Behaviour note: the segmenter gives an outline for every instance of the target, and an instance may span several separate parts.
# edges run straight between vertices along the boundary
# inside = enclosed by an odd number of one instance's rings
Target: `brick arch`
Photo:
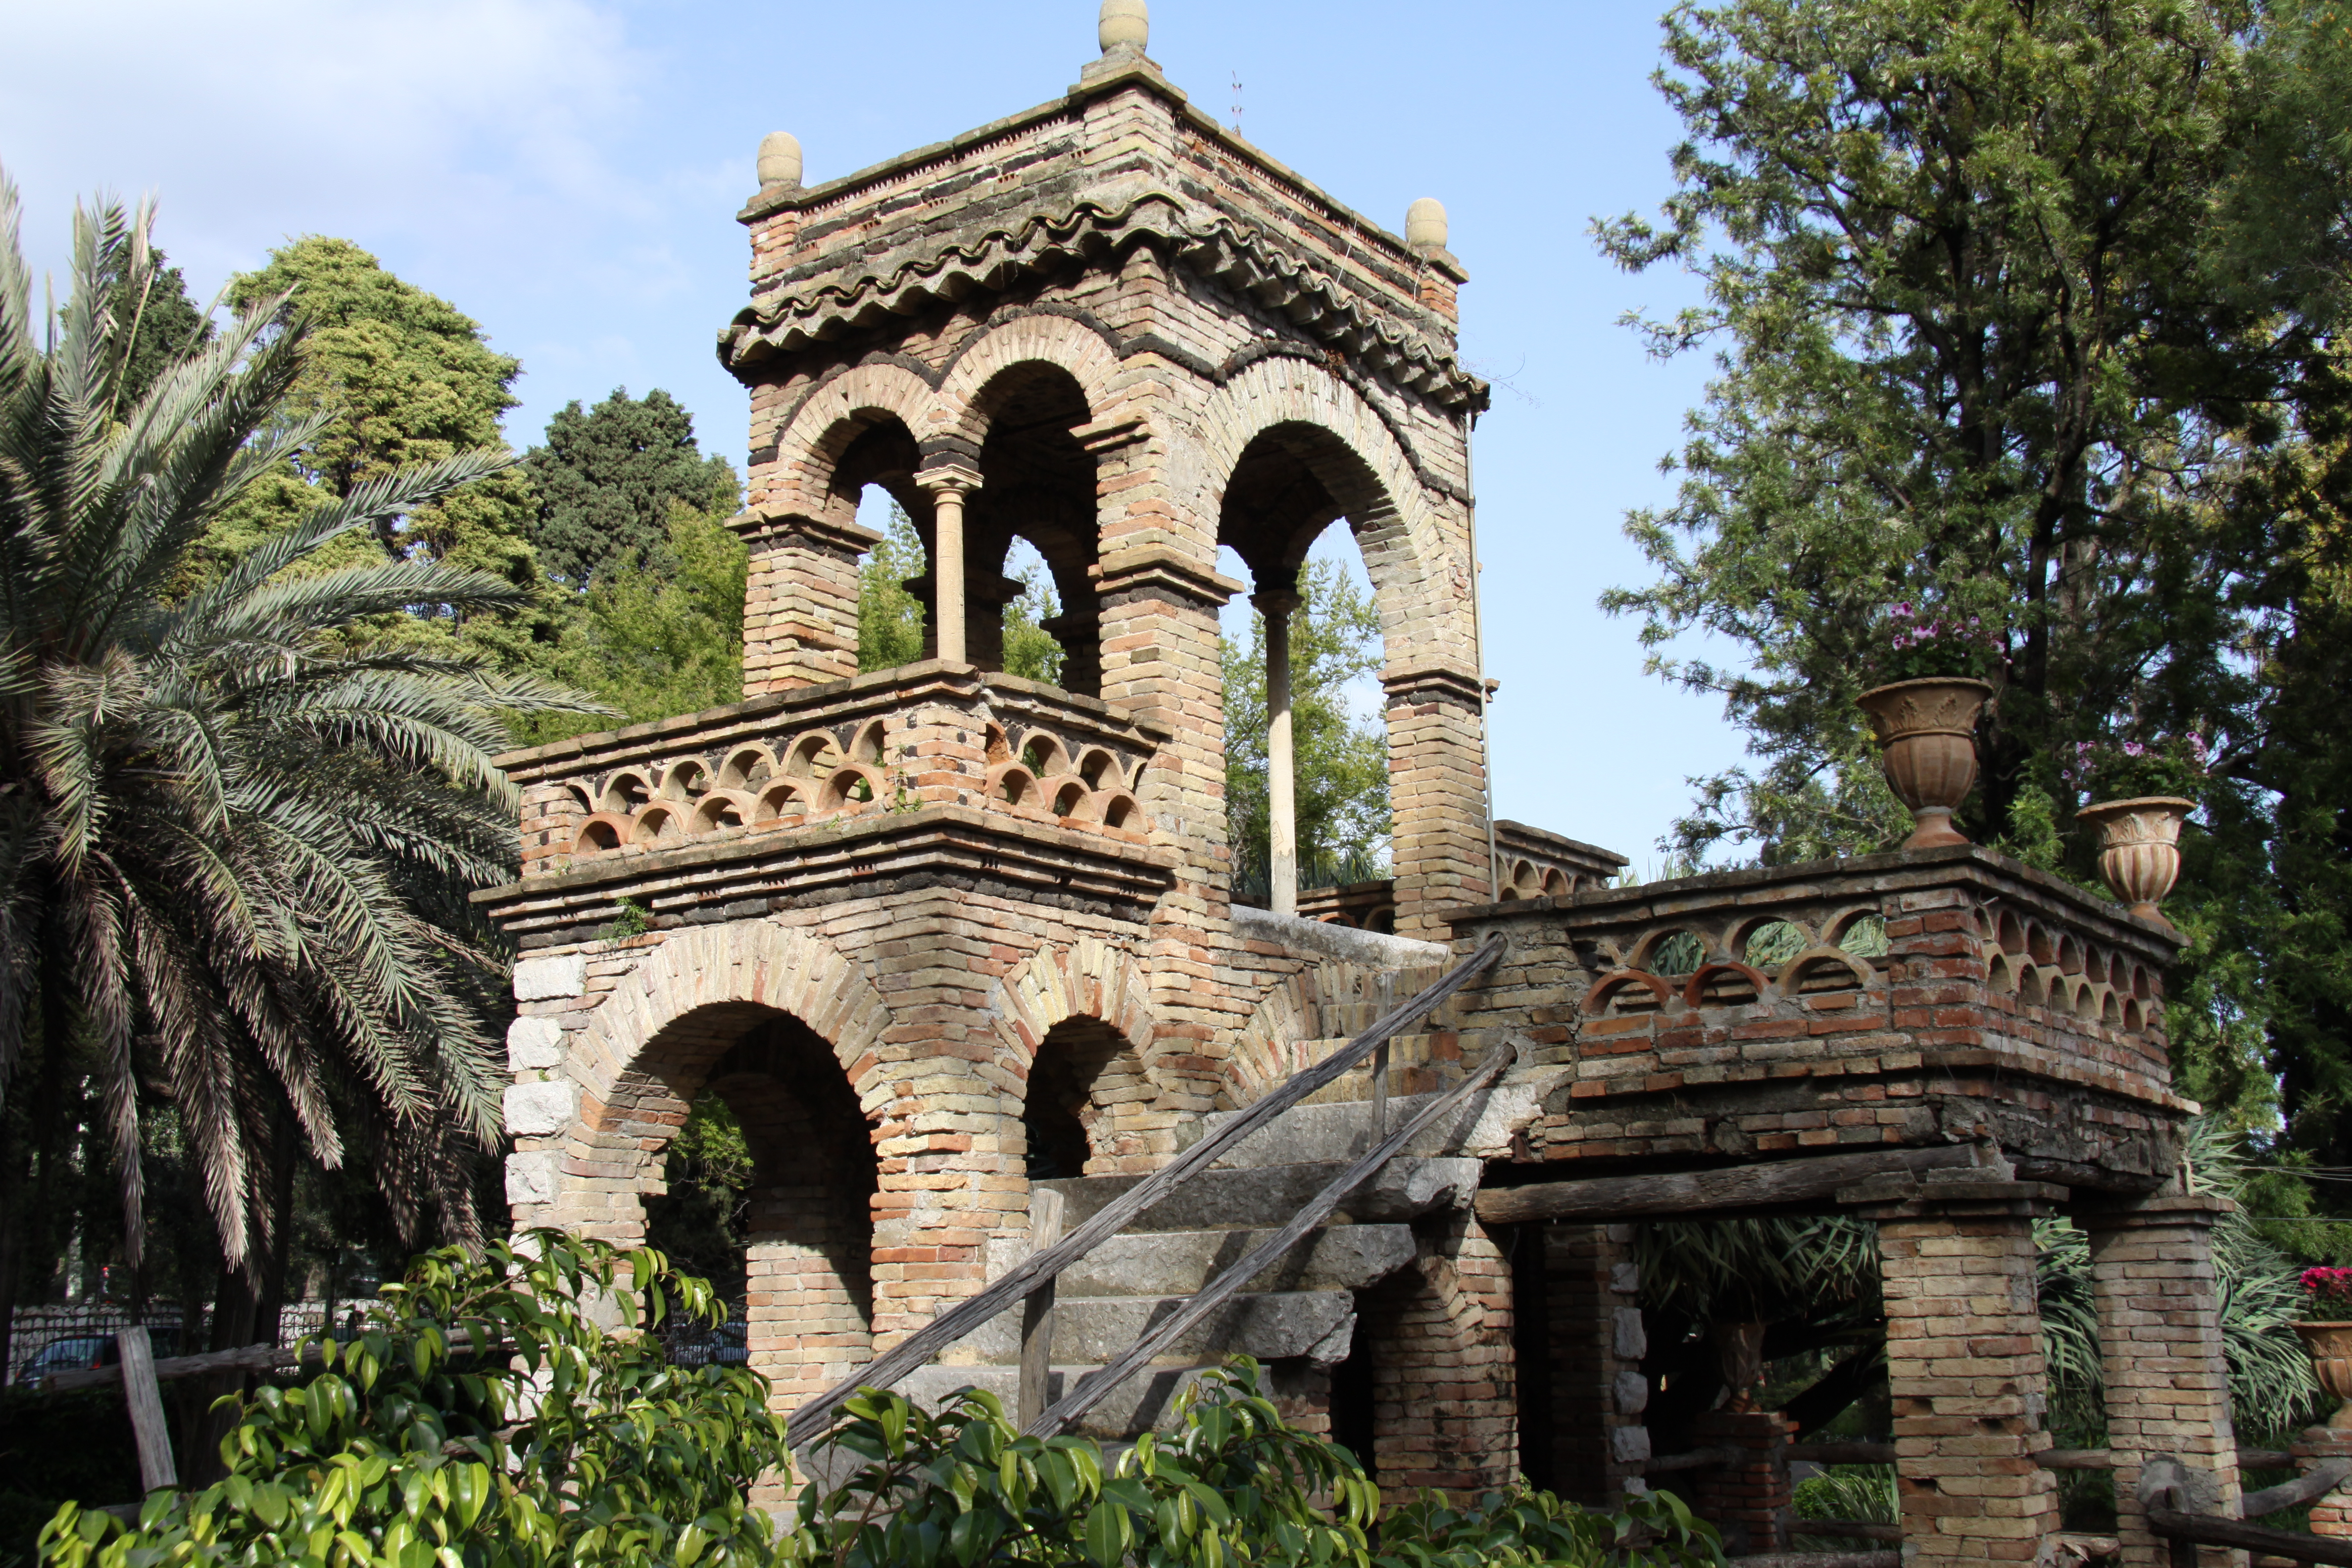
[[[999,1041],[993,1075],[1007,1086],[1006,1114],[1016,1121],[1022,1117],[1034,1068],[1049,1036],[1060,1026],[1081,1020],[1099,1021],[1118,1042],[1117,1054],[1133,1063],[1120,1082],[1152,1092],[1139,1102],[1130,1095],[1115,1104],[1097,1104],[1102,1120],[1089,1130],[1090,1170],[1111,1171],[1149,1163],[1151,1125],[1148,1109],[1159,1088],[1151,1062],[1157,1030],[1148,975],[1126,950],[1091,936],[1066,944],[1042,947],[996,983],[986,1005]]]
[[[1360,1032],[1359,1028],[1328,1028],[1324,1010],[1328,1005],[1360,1005],[1382,1000],[1381,980],[1389,979],[1386,999],[1391,1004],[1408,997],[1437,977],[1437,970],[1384,971],[1332,961],[1299,970],[1276,984],[1262,998],[1227,1052],[1217,1099],[1220,1110],[1244,1108],[1288,1078],[1323,1058],[1322,1041]]]
[[[872,363],[854,366],[825,380],[803,398],[778,432],[766,505],[772,512],[803,514],[838,524],[855,521],[856,499],[835,496],[832,488],[835,468],[848,443],[880,416],[896,417],[919,442],[933,433],[940,397],[918,374],[898,363]]]
[[[1414,646],[1467,660],[1470,587],[1465,541],[1448,529],[1397,436],[1354,388],[1325,366],[1284,354],[1256,360],[1208,398],[1197,415],[1202,456],[1193,509],[1213,524],[1221,512],[1225,486],[1253,440],[1286,424],[1309,426],[1332,437],[1361,470],[1332,489],[1351,523],[1381,608],[1391,663],[1399,663]]]
[[[648,1046],[672,1026],[701,1009],[739,1010],[747,1018],[765,1009],[792,1014],[827,1040],[868,1116],[878,1114],[889,1093],[878,1072],[876,1054],[890,1015],[881,996],[858,967],[822,937],[766,921],[699,927],[674,934],[656,948],[599,1005],[572,1053],[572,1074],[584,1093],[579,1133],[604,1130]]]
[[[1120,368],[1117,354],[1100,333],[1058,312],[1035,312],[998,323],[962,347],[945,375],[937,397],[940,409],[952,423],[952,432],[978,447],[986,437],[988,419],[976,405],[981,395],[1000,374],[1025,363],[1047,363],[1068,373],[1077,384],[1094,420],[1102,420],[1118,398],[1113,387]]]

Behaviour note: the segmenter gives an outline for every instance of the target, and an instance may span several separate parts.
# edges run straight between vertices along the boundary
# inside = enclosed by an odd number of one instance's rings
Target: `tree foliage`
[[[270,301],[281,331],[301,322],[310,348],[278,418],[302,424],[303,440],[286,443],[279,468],[224,512],[209,543],[215,554],[234,559],[329,500],[348,500],[362,484],[404,468],[477,449],[505,450],[500,416],[517,402],[510,389],[520,362],[492,351],[477,322],[446,301],[389,272],[373,256],[347,240],[311,236],[273,251],[268,267],[231,280],[227,300],[241,311]],[[468,645],[513,672],[529,667],[533,643],[553,640],[561,612],[529,541],[534,512],[530,479],[509,463],[479,482],[408,510],[374,518],[370,529],[384,557],[429,561],[499,576],[520,593],[495,614],[445,611],[377,624],[374,633]],[[353,563],[351,540],[321,564]]]
[[[1386,736],[1381,722],[1358,720],[1349,688],[1377,674],[1383,656],[1378,607],[1336,562],[1311,559],[1299,574],[1300,607],[1290,623],[1290,654],[1296,826],[1302,886],[1382,877],[1390,820]],[[1235,859],[1237,885],[1262,887],[1268,860],[1267,723],[1264,616],[1253,614],[1250,643],[1223,642],[1228,833]]]
[[[576,399],[550,419],[543,445],[530,448],[524,466],[536,492],[537,510],[530,533],[544,569],[559,580],[579,588],[591,588],[614,569],[642,566],[670,542],[673,510],[681,506],[722,519],[732,512],[740,496],[740,483],[726,458],[699,453],[689,413],[660,387],[638,400],[618,388],[585,413]]]
[[[146,215],[109,206],[76,216],[71,300],[52,322],[33,314],[13,187],[0,183],[0,1087],[38,1049],[34,1120],[45,1184],[57,1167],[54,1129],[68,1079],[88,1076],[93,1121],[107,1130],[132,1263],[143,1235],[144,1121],[156,1094],[170,1101],[226,1260],[242,1263],[269,1220],[268,1170],[293,1143],[330,1168],[362,1145],[386,1195],[409,1216],[434,1206],[460,1233],[473,1226],[469,1153],[496,1139],[501,1068],[480,1022],[502,972],[463,895],[510,875],[512,792],[487,759],[505,740],[496,710],[581,705],[545,682],[498,676],[474,661],[346,644],[352,624],[420,604],[491,612],[522,597],[508,580],[432,562],[373,560],[304,577],[299,569],[341,539],[423,510],[512,462],[501,450],[468,450],[357,479],[194,592],[175,592],[205,531],[320,435],[325,417],[287,414],[310,366],[310,327],[264,299],[126,398],[132,325],[113,313],[118,299],[152,296],[157,282]]]
[[[766,1517],[747,1501],[751,1483],[789,1465],[782,1421],[766,1410],[764,1380],[741,1367],[671,1368],[648,1329],[676,1311],[716,1322],[722,1312],[703,1282],[671,1272],[662,1256],[540,1230],[520,1246],[494,1242],[479,1261],[453,1247],[420,1258],[407,1283],[390,1287],[356,1340],[310,1342],[324,1366],[299,1387],[265,1387],[245,1404],[223,1447],[227,1476],[203,1490],[151,1493],[135,1527],[68,1504],[43,1532],[43,1561],[73,1568],[131,1568],[132,1564],[336,1564],[340,1568],[407,1568],[451,1560],[497,1568],[648,1563],[763,1564],[784,1559]],[[620,1331],[601,1328],[599,1308],[620,1311]]]
[[[1257,1389],[1258,1368],[1244,1357],[1185,1392],[1174,1429],[1148,1435],[1113,1461],[1087,1438],[1020,1436],[992,1395],[966,1390],[936,1416],[891,1394],[865,1389],[817,1449],[814,1469],[840,1479],[803,1488],[795,1517],[780,1530],[749,1501],[753,1486],[791,1477],[782,1421],[766,1409],[766,1380],[746,1367],[670,1367],[649,1331],[675,1313],[716,1324],[725,1311],[702,1281],[677,1274],[661,1254],[538,1230],[477,1260],[453,1247],[422,1258],[350,1344],[314,1343],[322,1365],[297,1387],[266,1387],[245,1402],[223,1447],[228,1475],[204,1490],[152,1493],[135,1526],[68,1503],[42,1532],[43,1561],[68,1568],[311,1563],[341,1568],[407,1568],[449,1561],[501,1568],[631,1563],[829,1564],[831,1568],[977,1568],[981,1563],[1219,1568],[1228,1563],[1445,1568],[1551,1563],[1588,1568],[1697,1568],[1722,1561],[1715,1532],[1669,1493],[1633,1500],[1620,1515],[1591,1513],[1525,1489],[1456,1502],[1428,1494],[1388,1514],[1372,1545],[1381,1494],[1346,1448],[1289,1427]]]
[[[2351,47],[2336,5],[2189,0],[1735,0],[1671,13],[1659,85],[1687,130],[1664,216],[1600,224],[1601,249],[1631,269],[1674,260],[1701,278],[1705,304],[1645,328],[1659,353],[1711,349],[1718,370],[1672,465],[1681,479],[1673,505],[1628,522],[1658,575],[1603,603],[1639,618],[1662,674],[1723,697],[1759,764],[1705,781],[1676,846],[1785,861],[1883,847],[1904,826],[1876,773],[1853,697],[1891,671],[1892,626],[1905,612],[1975,620],[1987,631],[1996,700],[1979,735],[1984,778],[1962,826],[2047,868],[2092,882],[2094,850],[2074,816],[2101,784],[2084,757],[2203,747],[2184,884],[2169,909],[2192,939],[2169,1012],[2183,1084],[2258,1128],[2284,1084],[2293,1144],[2332,1164],[2352,1160],[2352,965],[2345,941],[2352,752],[2331,718],[2350,647],[2340,588],[2352,462],[2342,348]],[[1730,665],[1675,656],[1673,639],[1694,629],[1727,637],[1743,657]]]

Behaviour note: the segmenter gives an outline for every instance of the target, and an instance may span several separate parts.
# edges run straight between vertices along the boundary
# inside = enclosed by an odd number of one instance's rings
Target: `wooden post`
[[[1024,1300],[1017,1402],[1019,1424],[1024,1428],[1051,1405],[1049,1386],[1056,1282],[1050,1279]],[[1053,1247],[1061,1237],[1065,1206],[1064,1194],[1054,1189],[1033,1185],[1031,1194],[1029,1250],[1033,1255]]]
[[[121,1329],[117,1337],[121,1354],[123,1383],[135,1435],[144,1492],[177,1488],[178,1482],[168,1426],[163,1405],[148,1331],[142,1325]]]

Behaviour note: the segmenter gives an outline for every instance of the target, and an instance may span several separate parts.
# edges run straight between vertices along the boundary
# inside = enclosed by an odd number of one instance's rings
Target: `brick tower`
[[[744,702],[505,758],[524,794],[524,879],[489,901],[523,945],[509,1107],[515,1217],[635,1239],[661,1187],[663,1148],[699,1093],[719,1092],[745,1125],[758,1159],[748,1310],[753,1354],[788,1408],[978,1287],[1024,1244],[1032,1181],[1150,1169],[1195,1135],[1205,1115],[1246,1102],[1444,953],[1444,910],[1492,898],[1466,440],[1486,390],[1454,357],[1458,266],[1437,203],[1416,203],[1404,238],[1375,226],[1194,109],[1145,53],[1140,5],[1106,5],[1099,58],[1054,101],[854,174],[807,186],[793,138],[770,136],[750,204],[751,303],[719,335],[719,354],[751,395]],[[1383,624],[1395,877],[1304,921],[1230,907],[1218,610],[1246,591],[1268,615],[1277,653],[1309,544],[1342,521],[1361,551]],[[858,501],[876,484],[902,505],[925,543],[926,658],[900,668],[858,673]],[[1301,1413],[1320,1420],[1319,1378],[1352,1353],[1358,1299],[1423,1249],[1458,1250],[1468,1218],[1455,1207],[1443,1228],[1386,1243],[1379,1269],[1341,1268],[1317,1303],[1266,1305],[1264,1333],[1223,1340],[1297,1369]],[[1018,537],[1043,554],[1060,601],[1061,687],[1001,673],[1005,552]],[[1397,1472],[1458,1480],[1505,1474],[1510,1451],[1423,1419]],[[1443,1289],[1379,1284],[1394,1336],[1486,1335],[1457,1281]],[[1516,872],[1559,891],[1622,862],[1573,841],[1514,829]],[[1444,1035],[1400,1041],[1391,1071],[1401,1091],[1444,1077]],[[624,900],[649,914],[643,935],[612,933]],[[1223,545],[1248,563],[1249,584],[1218,572]],[[1475,1177],[1427,1189],[1465,1204]]]

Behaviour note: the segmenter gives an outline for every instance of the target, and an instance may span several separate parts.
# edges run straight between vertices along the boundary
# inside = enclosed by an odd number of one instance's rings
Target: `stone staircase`
[[[1331,1089],[1357,1089],[1362,1099],[1318,1100],[1291,1108],[1061,1275],[1056,1301],[1049,1398],[1058,1399],[1297,1213],[1369,1147],[1370,1079],[1359,1072]],[[1473,1201],[1482,1162],[1445,1155],[1446,1131],[1440,1128],[1359,1187],[1326,1226],[1309,1234],[1144,1373],[1132,1377],[1071,1430],[1112,1442],[1171,1423],[1176,1396],[1192,1378],[1236,1352],[1267,1363],[1278,1384],[1286,1363],[1327,1369],[1348,1358],[1356,1331],[1355,1292],[1410,1265],[1416,1247],[1410,1223],[1422,1215]],[[962,1387],[985,1388],[1014,1410],[1022,1312],[1016,1306],[898,1384],[909,1398],[934,1409]],[[1066,1233],[1146,1178],[1126,1174],[1041,1182],[1064,1196]],[[1394,1099],[1387,1105],[1391,1127],[1412,1113],[1416,1100]],[[1017,1241],[992,1261],[993,1274],[1011,1267],[1022,1255]],[[1194,1140],[1241,1112],[1203,1117]]]

